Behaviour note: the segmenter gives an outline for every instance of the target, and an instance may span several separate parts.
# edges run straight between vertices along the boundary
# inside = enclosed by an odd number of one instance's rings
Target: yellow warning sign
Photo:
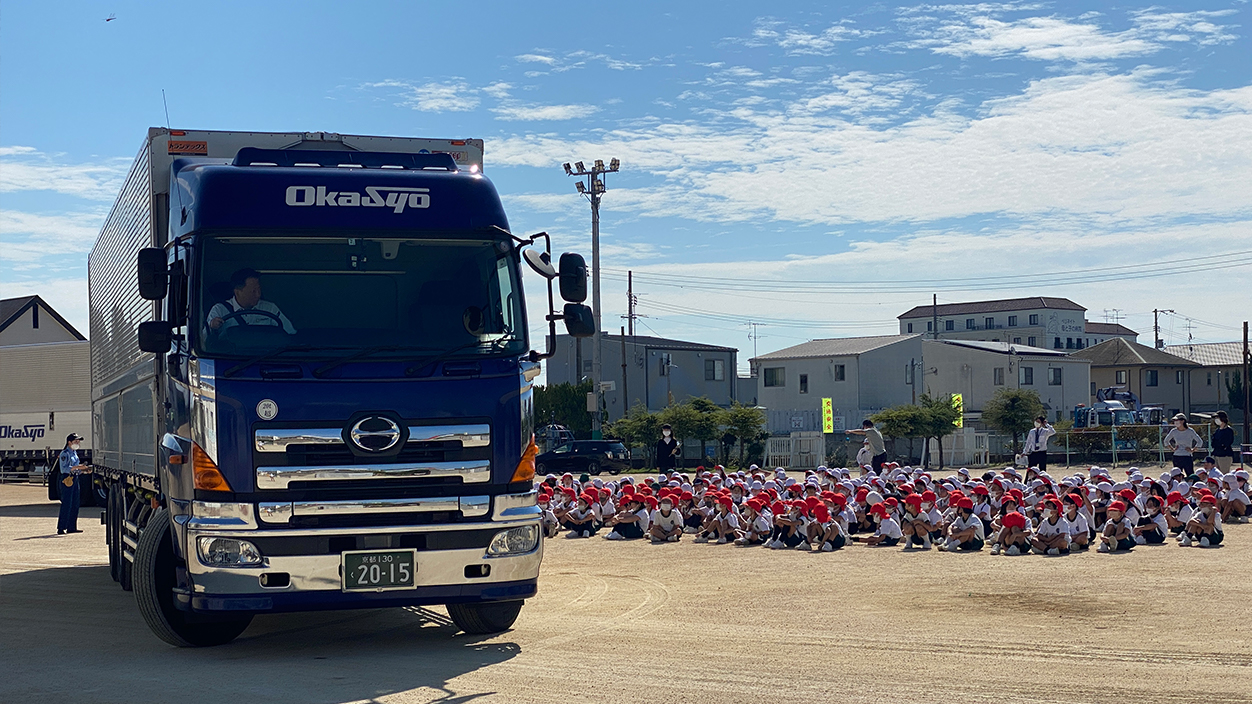
[[[834,432],[833,405],[832,398],[823,398],[821,403],[823,432],[829,434]]]
[[[951,400],[952,406],[957,412],[957,416],[954,422],[954,426],[957,428],[963,428],[963,394],[957,393],[952,395]]]

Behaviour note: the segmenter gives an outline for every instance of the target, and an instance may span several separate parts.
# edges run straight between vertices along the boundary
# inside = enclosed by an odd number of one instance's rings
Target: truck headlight
[[[488,557],[512,555],[528,553],[536,548],[539,538],[539,530],[537,525],[532,524],[502,531],[496,534],[489,545],[487,552]]]
[[[260,566],[263,561],[261,554],[255,545],[248,541],[221,537],[203,536],[198,538],[198,549],[200,558],[203,563],[210,566],[233,567]]]

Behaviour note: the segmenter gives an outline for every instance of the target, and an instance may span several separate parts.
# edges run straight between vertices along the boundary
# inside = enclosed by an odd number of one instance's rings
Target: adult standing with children
[[[1184,414],[1178,413],[1172,419],[1174,426],[1165,437],[1165,446],[1173,450],[1173,461],[1175,466],[1189,473],[1194,469],[1194,452],[1204,447],[1204,442],[1195,430],[1190,428]]]
[[[1027,455],[1028,461],[1026,467],[1035,468],[1041,473],[1047,471],[1047,453],[1048,441],[1056,432],[1044,416],[1037,416],[1034,421],[1034,427],[1028,433],[1023,450],[1023,454]]]

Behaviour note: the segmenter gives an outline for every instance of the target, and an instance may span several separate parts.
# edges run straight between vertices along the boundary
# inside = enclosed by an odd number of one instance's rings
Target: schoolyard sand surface
[[[132,600],[109,580],[98,509],[82,509],[82,535],[55,537],[56,509],[41,486],[8,485],[0,488],[0,635],[8,668],[0,690],[2,701],[125,702],[166,700],[174,693],[198,702],[739,702],[788,704],[792,702],[1252,702],[1252,621],[1247,592],[1252,576],[1252,525],[1230,525],[1222,548],[1141,547],[1126,555],[1079,554],[1055,558],[900,552],[857,545],[829,554],[692,544],[611,543],[600,539],[547,541],[539,596],[528,603],[513,631],[487,639],[457,635],[441,608],[260,616],[236,643],[213,649],[177,650],[150,636]],[[69,652],[74,663],[52,669]]]

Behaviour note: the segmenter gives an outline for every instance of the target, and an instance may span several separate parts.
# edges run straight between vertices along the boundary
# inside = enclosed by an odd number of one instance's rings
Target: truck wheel
[[[466,634],[493,634],[508,630],[518,617],[523,601],[461,604],[448,604],[447,610],[454,623]]]
[[[174,606],[175,563],[168,512],[163,507],[154,512],[140,536],[135,558],[134,591],[138,606],[145,621],[154,634],[163,641],[179,647],[199,647],[221,645],[232,641],[245,630],[252,620],[252,615],[207,616],[181,611]]]

